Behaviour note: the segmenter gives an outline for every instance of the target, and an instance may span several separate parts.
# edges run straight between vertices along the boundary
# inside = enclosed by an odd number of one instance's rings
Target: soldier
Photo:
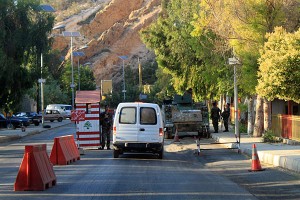
[[[231,104],[227,103],[224,109],[224,110],[221,115],[222,116],[225,128],[224,132],[228,132],[229,130],[228,131],[228,126],[230,114],[230,105]]]
[[[112,122],[112,116],[110,112],[109,114],[109,109],[107,105],[105,105],[105,111],[100,114],[100,120],[102,127],[102,148],[100,149],[104,149],[105,145],[105,140],[106,142],[106,146],[107,150],[110,150],[110,137]]]
[[[213,102],[212,106],[213,104],[213,107],[211,109],[211,117],[214,129],[215,132],[213,133],[218,133],[218,123],[220,119],[220,115],[221,111],[217,106],[216,102]]]

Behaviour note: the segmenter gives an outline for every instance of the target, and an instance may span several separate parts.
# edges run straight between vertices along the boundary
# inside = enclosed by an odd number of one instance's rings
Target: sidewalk
[[[240,147],[241,153],[252,156],[252,144],[256,143],[256,147],[259,158],[260,161],[267,164],[270,164],[277,167],[277,166],[286,169],[288,169],[295,172],[300,173],[300,145],[292,145],[280,143],[263,143],[261,138],[257,138],[249,136],[246,134],[241,134]],[[212,133],[212,138],[221,143],[230,142],[236,143],[235,133],[231,132],[227,132],[225,133],[222,132],[218,133]],[[233,147],[232,145],[227,147]]]
[[[281,143],[263,143],[263,137],[252,137],[246,134],[241,134],[240,145],[240,152],[247,155],[252,159],[252,145],[255,144],[260,162],[271,165],[275,167],[279,167],[290,170],[297,173],[300,173],[300,145],[293,145]],[[195,150],[196,153],[197,146],[194,139],[189,137],[180,138],[180,142],[176,142],[172,139],[168,140],[165,140],[165,151],[170,152],[175,152],[187,150]],[[237,141],[234,133],[232,127],[230,127],[230,132],[225,132],[219,131],[219,133],[211,133],[211,137],[218,143],[227,143],[221,145],[226,148],[237,148]],[[200,145],[201,151],[205,154],[206,145]],[[211,126],[210,131],[213,132],[213,128]]]
[[[69,119],[67,119],[60,122],[56,122],[58,121],[52,122],[45,122],[44,125],[49,125],[52,127],[50,128],[43,128],[41,124],[39,126],[35,126],[31,124],[30,126],[26,127],[26,131],[24,132],[21,131],[21,128],[18,128],[14,130],[12,129],[0,129],[0,143],[2,143],[12,141],[18,139],[19,139],[28,135],[32,135],[40,133],[47,130],[52,129],[72,123]]]

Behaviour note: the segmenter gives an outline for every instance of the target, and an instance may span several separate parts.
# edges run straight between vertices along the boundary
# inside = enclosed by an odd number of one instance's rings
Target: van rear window
[[[119,123],[124,124],[136,124],[136,108],[134,107],[124,107],[120,110]]]
[[[146,125],[153,125],[157,124],[157,119],[156,112],[154,108],[146,107],[141,107],[140,110],[140,123]]]

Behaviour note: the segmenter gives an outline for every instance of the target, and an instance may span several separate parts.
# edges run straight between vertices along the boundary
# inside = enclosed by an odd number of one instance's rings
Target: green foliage
[[[295,1],[290,1],[289,3],[282,1],[250,0],[241,0],[237,1],[225,0],[223,1],[207,0],[205,1],[200,1],[201,10],[196,14],[193,22],[194,28],[193,35],[198,36],[208,31],[211,31],[219,37],[225,40],[219,47],[220,52],[225,51],[229,48],[233,49],[234,53],[243,64],[239,66],[238,75],[239,80],[238,84],[239,88],[239,93],[243,95],[250,95],[255,94],[255,88],[257,84],[257,74],[258,66],[257,61],[259,57],[259,50],[263,45],[265,41],[265,34],[274,30],[274,27],[281,25],[288,26],[291,30],[293,22],[295,27],[300,25],[290,16],[299,16],[299,2]],[[215,46],[220,43],[214,43]]]
[[[162,104],[163,100],[173,99],[175,92],[170,74],[165,73],[163,69],[162,68],[158,68],[158,69],[156,72],[157,81],[155,83],[149,95],[149,101],[151,102],[155,102],[161,104]]]
[[[248,105],[247,104],[239,103],[238,105],[238,109],[241,110],[239,111],[243,113],[248,111]]]
[[[247,125],[242,123],[239,123],[239,132],[242,133],[247,133]]]
[[[54,80],[48,80],[46,81],[49,83],[45,84],[44,91],[44,105],[52,104],[54,103],[71,104],[70,98],[64,92],[59,86],[59,84]]]
[[[259,83],[257,87],[257,93],[262,96],[267,98],[268,100],[272,100],[275,98],[286,100],[292,100],[300,104],[300,87],[299,89],[300,81],[300,29],[294,33],[287,33],[283,28],[279,27],[272,33],[267,35],[268,40],[265,44],[263,49],[261,53],[261,57],[259,60],[260,65],[259,68]]]
[[[92,71],[89,66],[84,66],[80,65],[80,90],[94,90],[96,89],[96,85],[94,76]],[[67,61],[63,67],[61,78],[57,80],[61,81],[59,83],[62,90],[68,95],[69,99],[71,99],[72,93],[70,85],[71,85],[72,81],[72,67],[70,61]],[[75,91],[79,89],[78,86],[79,81],[78,70],[78,65],[73,65],[73,75],[74,79]]]
[[[163,93],[163,88],[165,88],[169,81],[169,75],[163,74],[158,73],[157,67],[157,63],[151,60],[141,64],[142,68],[142,81],[144,85],[152,85],[151,93],[147,95],[147,102],[162,102],[163,96],[159,101],[159,94]],[[143,88],[139,88],[139,79],[138,70],[134,69],[129,66],[125,66],[125,73],[126,93],[126,97],[125,101],[139,101],[139,95],[143,92]],[[112,95],[107,95],[105,100],[101,103],[105,104],[109,104],[111,108],[112,107],[116,107],[119,103],[124,101],[122,90],[123,90],[123,80],[118,84],[113,84],[113,90]]]
[[[37,80],[36,75],[38,64],[37,55],[41,55],[41,53],[49,49],[49,44],[48,35],[51,31],[54,23],[54,18],[51,14],[44,12],[40,12],[38,1],[34,0],[22,0],[18,1],[2,0],[0,8],[0,68],[1,72],[0,77],[0,85],[6,90],[2,90],[0,96],[0,107],[4,107],[7,110],[11,110],[18,105],[25,91],[30,88],[35,84],[33,80]]]
[[[71,98],[61,89],[59,84],[58,81],[51,77],[48,77],[46,80],[45,84],[43,85],[44,93],[44,106],[55,103],[70,104],[71,102]],[[40,100],[37,95],[40,91],[40,85],[36,85],[25,92],[33,99],[37,99],[39,103]],[[14,111],[18,111],[20,110],[16,110]]]
[[[96,84],[94,76],[92,71],[90,67],[88,66],[82,66],[81,64],[80,69],[80,86],[81,90],[95,90],[96,88]],[[77,86],[78,84],[78,74],[76,74],[75,79],[76,80],[75,83],[77,82]]]
[[[280,138],[276,137],[274,133],[270,130],[266,132],[265,132],[262,137],[263,137],[263,142],[268,143],[275,143],[282,142],[282,138]]]
[[[194,92],[194,99],[197,101],[217,96],[222,92],[231,90],[229,82],[232,76],[232,70],[230,70],[226,67],[224,58],[220,54],[216,53],[212,40],[220,40],[214,33],[208,31],[198,36],[193,37],[191,34],[194,28],[191,22],[194,16],[199,10],[198,2],[185,0],[170,0],[164,9],[164,14],[160,16],[158,20],[142,31],[141,35],[144,42],[148,47],[154,50],[159,67],[163,69],[163,71],[171,76],[171,82],[176,92],[177,93],[181,94],[188,89],[192,88]]]

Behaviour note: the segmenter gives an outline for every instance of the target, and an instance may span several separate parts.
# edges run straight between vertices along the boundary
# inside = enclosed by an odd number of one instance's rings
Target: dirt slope
[[[153,53],[149,51],[141,41],[139,34],[139,31],[143,28],[149,25],[152,21],[157,19],[158,15],[161,10],[161,0],[97,0],[97,6],[83,11],[79,14],[71,17],[60,24],[66,24],[66,31],[79,31],[83,37],[75,38],[73,40],[73,45],[75,49],[86,44],[89,46],[85,49],[81,51],[85,51],[86,56],[80,60],[80,63],[90,62],[96,79],[97,85],[100,86],[101,80],[111,79],[116,83],[120,81],[122,70],[122,60],[117,56],[127,55],[129,59],[124,62],[133,68],[137,68],[138,65],[137,60],[138,56],[142,63],[143,62],[154,57]],[[70,38],[56,37],[53,47],[62,50],[68,50],[70,45]],[[69,54],[67,54],[66,59],[69,59]],[[78,59],[76,58],[74,62]]]

